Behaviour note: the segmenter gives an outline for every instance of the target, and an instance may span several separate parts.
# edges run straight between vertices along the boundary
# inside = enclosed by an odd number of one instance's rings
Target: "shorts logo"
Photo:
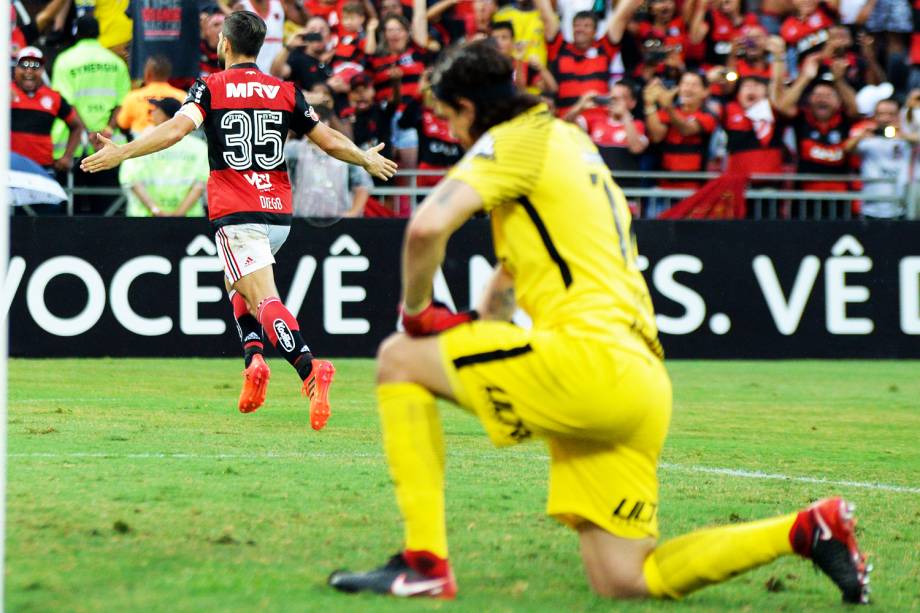
[[[282,349],[287,352],[292,352],[295,347],[293,334],[291,332],[287,324],[281,319],[276,319],[272,324]]]
[[[254,259],[250,256],[247,256],[246,260],[244,262],[244,266],[249,266],[253,264],[254,263]]]
[[[636,522],[646,524],[650,523],[656,516],[657,508],[657,504],[650,502],[623,498],[614,509],[611,517],[629,522]]]
[[[493,386],[486,386],[485,390],[488,396],[490,404],[492,405],[495,419],[509,428],[508,436],[518,443],[530,438],[532,434],[515,412],[511,403],[506,393],[503,389]]]

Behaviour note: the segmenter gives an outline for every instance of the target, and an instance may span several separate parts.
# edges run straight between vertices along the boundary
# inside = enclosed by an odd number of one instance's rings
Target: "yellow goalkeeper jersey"
[[[636,264],[637,248],[631,229],[631,216],[625,199],[593,143],[579,127],[555,118],[541,104],[487,131],[447,175],[475,188],[490,215],[496,256],[514,277],[516,301],[532,319],[535,330],[557,330],[571,335],[613,342],[627,334],[638,333],[657,356],[663,357],[648,288]]]

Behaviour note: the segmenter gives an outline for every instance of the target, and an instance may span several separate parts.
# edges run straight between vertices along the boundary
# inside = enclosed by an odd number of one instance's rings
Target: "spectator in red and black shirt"
[[[704,66],[726,66],[733,55],[737,56],[737,42],[742,36],[742,27],[747,26],[760,26],[760,21],[754,12],[742,12],[741,0],[718,0],[708,12],[697,11],[693,16],[689,31],[694,40],[705,41],[705,51]],[[742,43],[741,50],[745,48]]]
[[[217,12],[207,16],[202,20],[200,50],[199,73],[199,78],[205,78],[212,74],[219,72],[223,69],[217,53],[217,46],[220,33],[222,29],[225,17],[222,13]]]
[[[382,21],[383,35],[382,49],[366,59],[366,66],[372,76],[377,93],[378,101],[389,100],[395,83],[398,81],[404,105],[410,99],[417,99],[420,95],[420,79],[431,56],[427,49],[428,39],[428,30],[424,10],[417,11],[411,23],[403,17],[393,14],[385,15]]]
[[[816,61],[809,60],[804,63],[800,75],[792,85],[784,90],[777,103],[777,110],[788,116],[795,116],[793,127],[795,133],[798,158],[797,172],[804,174],[847,174],[849,166],[844,146],[851,128],[851,120],[858,116],[855,92],[843,77],[847,67],[846,60],[838,59],[832,66],[831,80],[817,79],[819,67]],[[807,191],[848,191],[847,182],[831,181],[805,182],[801,187]]]
[[[835,7],[837,0],[833,4],[816,0],[794,0],[795,15],[787,17],[780,28],[780,35],[792,52],[790,60],[797,66],[801,65],[807,55],[821,51],[830,37],[830,30],[838,21],[837,11]]]
[[[863,32],[858,35],[858,50],[854,50],[853,39],[849,28],[842,26],[835,26],[829,29],[829,39],[822,54],[821,71],[830,74],[832,63],[845,62],[844,77],[856,91],[867,85],[877,85],[887,80],[885,73],[877,59],[873,37]]]
[[[425,93],[421,100],[412,100],[406,106],[398,122],[398,127],[402,129],[412,128],[417,130],[419,140],[418,155],[418,168],[422,170],[447,170],[460,160],[462,153],[458,140],[451,135],[447,121],[437,116],[434,111],[430,93]],[[437,184],[443,177],[433,176],[419,176],[416,183],[420,187],[431,187]],[[423,89],[427,89],[427,73],[423,77]]]
[[[365,32],[365,23],[367,19],[366,9],[363,3],[358,1],[351,1],[342,6],[342,23],[339,29],[338,40],[335,48],[333,62],[334,66],[341,62],[352,62],[359,63],[363,61],[365,52],[365,46],[368,41]],[[377,23],[373,18],[369,24],[369,31],[376,32]]]
[[[656,48],[679,57],[682,64],[686,64],[689,58],[694,60],[702,58],[687,57],[691,44],[701,43],[705,35],[702,31],[696,32],[693,40],[688,36],[687,25],[682,16],[677,15],[675,0],[649,0],[649,21],[633,22],[630,26],[631,31],[638,41],[645,49]],[[704,7],[704,3],[700,3],[700,10]]]
[[[418,135],[416,130],[399,128],[396,123],[409,100],[418,100],[421,95],[420,81],[427,64],[432,59],[427,47],[429,40],[425,4],[425,0],[414,0],[412,22],[407,21],[403,16],[390,13],[382,17],[383,39],[382,49],[366,59],[366,66],[373,80],[378,102],[390,101],[397,92],[399,103],[394,116],[392,131],[393,144],[397,152],[398,161],[401,166],[409,168],[415,167],[417,162]]]
[[[633,116],[637,102],[632,86],[624,80],[613,85],[609,97],[585,95],[566,117],[584,129],[597,147],[603,159],[612,172],[621,171],[639,171],[641,156],[647,149],[649,142],[643,121]],[[618,178],[617,183],[622,187],[636,186],[640,184],[636,178]]]
[[[687,72],[681,78],[677,88],[668,91],[656,80],[649,82],[644,91],[646,124],[651,143],[657,143],[661,159],[659,167],[663,170],[686,172],[700,172],[705,170],[709,151],[709,141],[718,124],[717,118],[703,107],[709,92],[707,79],[699,73]],[[677,188],[696,188],[702,183],[697,180],[659,181],[660,187]]]
[[[630,18],[641,4],[643,0],[621,0],[612,15],[606,35],[595,41],[598,19],[593,11],[581,11],[573,17],[573,43],[568,43],[562,38],[559,19],[548,0],[537,0],[536,4],[544,24],[550,70],[558,83],[557,114],[563,117],[584,93],[593,91],[603,95],[609,92],[610,64],[620,51],[619,46]]]
[[[72,167],[74,152],[81,139],[84,127],[76,111],[61,94],[42,84],[44,61],[42,52],[34,47],[25,47],[17,54],[17,63],[14,69],[14,80],[11,86],[11,151],[29,158],[48,170],[67,171]],[[60,119],[67,123],[70,133],[65,152],[58,160],[54,160],[51,133],[55,119]]]
[[[380,143],[384,143],[384,148],[380,153],[386,157],[391,159],[393,151],[391,139],[391,131],[396,105],[392,104],[380,104],[376,102],[376,93],[371,77],[365,72],[357,74],[351,78],[348,98],[350,105],[341,112],[342,120],[350,127],[353,141],[362,149],[369,149]]]

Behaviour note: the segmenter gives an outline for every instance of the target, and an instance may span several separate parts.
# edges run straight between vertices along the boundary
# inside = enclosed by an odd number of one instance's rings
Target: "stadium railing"
[[[866,194],[852,186],[870,183],[886,183],[894,185],[897,179],[864,179],[858,175],[754,174],[745,194],[751,217],[755,219],[805,219],[828,220],[857,218],[859,204],[867,202],[899,202],[904,208],[909,219],[920,219],[920,182],[912,181],[907,190],[894,196]],[[694,189],[661,188],[654,184],[659,181],[697,181],[701,184],[721,175],[715,172],[680,173],[657,171],[614,171],[613,178],[624,184],[623,193],[645,217],[651,217],[692,194]],[[386,198],[409,197],[414,206],[434,188],[417,185],[419,177],[442,177],[444,170],[400,170],[395,181],[402,181],[401,185],[374,186],[371,190],[371,196]],[[68,174],[64,190],[67,195],[66,215],[74,215],[74,195],[112,196],[112,201],[104,214],[109,217],[122,212],[126,202],[125,190],[119,187],[74,187],[72,172]],[[815,181],[840,182],[852,191],[831,192],[802,190],[802,184]]]

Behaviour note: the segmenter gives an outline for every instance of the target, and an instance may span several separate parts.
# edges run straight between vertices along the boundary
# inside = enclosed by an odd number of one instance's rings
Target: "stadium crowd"
[[[129,196],[128,215],[153,216],[201,214],[207,151],[194,145],[160,153],[158,159],[96,175],[83,174],[74,160],[91,153],[90,132],[127,139],[175,113],[193,79],[222,70],[215,49],[225,15],[235,10],[253,10],[265,20],[268,34],[257,64],[263,71],[296,83],[323,119],[364,147],[385,143],[384,153],[404,169],[443,170],[461,158],[461,149],[433,108],[426,86],[429,67],[446,48],[461,41],[489,38],[514,61],[516,85],[541,96],[557,115],[584,128],[613,171],[721,172],[750,174],[793,172],[811,175],[857,174],[890,182],[866,182],[863,190],[902,196],[915,172],[920,135],[920,0],[851,0],[601,0],[303,0],[233,0],[214,3],[191,0],[55,0],[46,3],[16,0],[12,14],[12,150],[38,163],[62,182],[72,172],[74,186],[124,187]],[[390,198],[382,204],[369,196],[372,180],[323,156],[312,156],[307,142],[295,142],[287,150],[295,184],[295,201],[320,202],[304,215],[408,215],[409,198]],[[905,215],[901,201],[862,203],[863,216],[894,218]],[[112,196],[82,195],[75,198],[76,213],[102,214],[110,207]],[[803,181],[797,189],[826,192],[853,191],[853,182],[829,179]],[[665,188],[697,188],[703,180],[676,175],[650,183]],[[650,185],[649,179],[621,178],[623,186]],[[418,185],[436,184],[438,176],[420,176]]]

